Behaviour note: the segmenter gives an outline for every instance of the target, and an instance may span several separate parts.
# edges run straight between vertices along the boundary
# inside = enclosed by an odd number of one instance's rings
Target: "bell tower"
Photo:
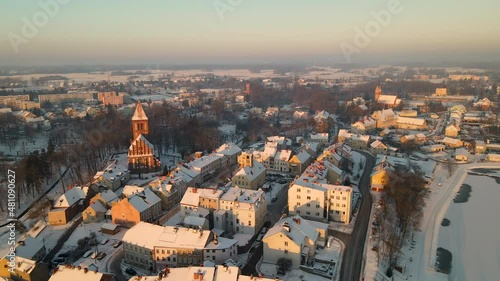
[[[133,138],[134,140],[141,134],[146,136],[149,132],[148,122],[148,118],[145,113],[140,102],[138,102],[133,116],[132,119],[132,126]]]
[[[379,98],[382,94],[382,90],[380,86],[377,86],[376,90],[375,91],[375,101],[378,101]]]

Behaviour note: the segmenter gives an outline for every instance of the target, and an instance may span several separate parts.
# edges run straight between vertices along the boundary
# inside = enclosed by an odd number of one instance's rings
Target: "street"
[[[268,212],[270,216],[269,220],[271,221],[271,225],[274,225],[280,218],[282,214],[283,210],[283,208],[287,205],[288,201],[288,186],[285,187],[284,186],[276,196],[277,200],[274,202],[268,202]]]
[[[115,280],[118,281],[126,281],[130,279],[131,278],[126,277],[124,274],[121,269],[121,264],[124,258],[124,252],[123,248],[120,248],[110,259],[110,264],[109,268],[111,273],[115,275]]]
[[[359,189],[362,195],[362,202],[350,239],[343,238],[343,242],[346,243],[340,275],[340,280],[349,280],[356,281],[360,280],[362,267],[361,267],[364,256],[364,249],[370,215],[372,203],[372,198],[370,192],[370,177],[374,163],[374,157],[367,153],[362,151],[356,151],[366,156],[366,162],[364,172],[359,184]]]

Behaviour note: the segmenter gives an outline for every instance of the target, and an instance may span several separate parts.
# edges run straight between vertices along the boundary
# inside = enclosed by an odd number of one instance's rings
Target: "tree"
[[[291,259],[283,258],[279,258],[277,261],[276,266],[277,266],[279,271],[287,272],[291,269],[292,265],[292,261]]]

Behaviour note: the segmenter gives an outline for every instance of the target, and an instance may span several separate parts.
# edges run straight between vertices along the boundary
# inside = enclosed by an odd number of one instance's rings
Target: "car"
[[[440,181],[438,184],[438,187],[441,187],[442,185],[442,183]]]
[[[135,275],[138,273],[132,268],[130,267],[126,269],[125,272],[126,273],[130,275]]]
[[[88,251],[83,254],[83,258],[87,258],[92,255],[93,251],[94,250],[90,250]]]
[[[61,257],[59,257],[54,260],[53,261],[54,264],[61,264],[65,262],[65,258]]]
[[[265,234],[267,231],[267,227],[263,227],[261,231],[261,234]]]
[[[122,243],[122,241],[118,240],[112,244],[113,248],[118,248]]]
[[[65,258],[69,256],[69,254],[67,251],[66,253],[62,253],[57,256],[60,257]]]
[[[106,258],[106,253],[100,252],[102,253],[98,254],[96,258],[98,260],[102,260],[105,256]]]
[[[104,245],[110,240],[106,238],[100,242],[102,243],[100,244]]]
[[[277,201],[277,197],[273,197],[271,200],[271,202],[273,202]]]
[[[93,259],[96,259],[97,257],[100,253],[101,252],[93,252],[91,256],[89,256]]]

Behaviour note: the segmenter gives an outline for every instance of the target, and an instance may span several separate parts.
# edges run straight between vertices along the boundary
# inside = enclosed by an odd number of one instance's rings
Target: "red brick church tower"
[[[149,133],[148,118],[145,113],[140,102],[138,102],[136,109],[132,118],[132,129],[133,139],[128,151],[128,161],[130,173],[147,173],[159,171],[161,168],[161,164],[159,160],[155,158],[154,147],[146,138],[145,136]]]

